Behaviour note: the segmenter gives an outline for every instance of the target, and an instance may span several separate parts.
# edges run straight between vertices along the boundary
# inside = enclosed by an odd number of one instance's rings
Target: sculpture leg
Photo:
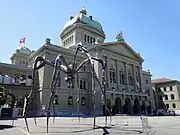
[[[34,122],[37,127],[36,114],[36,93],[32,93],[34,94],[33,98],[34,96],[34,116],[33,114],[34,118]]]
[[[47,114],[47,132],[48,134],[48,130],[49,126],[48,128],[50,115],[50,110],[53,97],[53,94],[51,94],[48,107]]]
[[[26,99],[25,97],[25,101],[23,102],[25,102],[24,111],[23,113],[26,126],[26,127],[29,133],[29,129],[27,119],[27,113],[29,105],[29,98]]]
[[[92,92],[93,106],[93,116],[94,118],[93,127],[95,130],[96,120],[96,106],[95,103],[96,105],[95,98],[95,79],[94,81],[95,74],[94,67],[94,63],[92,63]]]
[[[53,104],[53,125],[55,121],[55,106]]]

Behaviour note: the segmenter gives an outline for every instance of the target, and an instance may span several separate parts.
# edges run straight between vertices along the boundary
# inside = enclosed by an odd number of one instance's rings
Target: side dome
[[[32,52],[30,49],[24,46],[22,47],[17,49],[16,52],[17,53],[28,55],[30,55]]]
[[[74,16],[75,17],[70,17],[70,20],[66,23],[65,24],[63,30],[68,29],[66,28],[70,27],[74,25],[72,24],[79,23],[79,22],[87,26],[97,29],[99,31],[104,32],[102,27],[100,23],[98,21],[94,20],[92,16],[87,17],[89,16],[87,16],[87,12],[84,8],[80,10],[79,13]]]

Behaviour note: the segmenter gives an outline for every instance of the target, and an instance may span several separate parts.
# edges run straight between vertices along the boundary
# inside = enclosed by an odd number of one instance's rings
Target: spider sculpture
[[[33,80],[32,87],[31,91],[29,95],[26,99],[26,102],[24,106],[24,117],[27,129],[29,132],[29,129],[27,121],[27,114],[28,108],[30,101],[30,99],[32,99],[37,91],[33,90],[36,88],[34,87],[35,81],[35,72],[46,65],[48,65],[54,68],[53,70],[51,86],[51,93],[48,106],[47,113],[47,132],[48,134],[48,129],[50,114],[50,110],[52,106],[53,108],[53,114],[56,114],[55,113],[53,101],[54,100],[56,93],[55,89],[56,87],[57,79],[60,75],[60,73],[61,71],[65,73],[66,76],[65,79],[68,84],[69,89],[70,88],[74,88],[75,78],[79,71],[83,66],[85,64],[90,61],[91,67],[92,87],[92,91],[93,107],[93,111],[94,123],[93,128],[95,128],[96,117],[95,98],[95,91],[94,78],[95,78],[100,86],[103,99],[106,111],[110,112],[107,107],[106,98],[106,80],[105,73],[106,65],[103,61],[103,60],[93,57],[91,57],[87,50],[80,44],[78,44],[74,57],[73,64],[70,64],[68,65],[65,59],[62,55],[59,54],[56,58],[55,62],[52,62],[45,60],[41,57],[36,57],[33,69]],[[94,70],[94,65],[93,61],[98,61],[102,66],[102,73],[103,75],[102,80],[102,84],[104,85],[101,85],[101,83],[97,77],[97,76]],[[85,54],[88,58],[86,59],[81,63],[77,66],[76,62],[76,58],[79,51],[81,51],[85,53]],[[107,125],[107,116],[106,114],[105,122]],[[34,115],[34,119],[36,126],[36,119]],[[38,62],[42,63],[38,65]],[[54,116],[53,122],[55,118],[55,115]],[[79,104],[79,101],[76,102]]]

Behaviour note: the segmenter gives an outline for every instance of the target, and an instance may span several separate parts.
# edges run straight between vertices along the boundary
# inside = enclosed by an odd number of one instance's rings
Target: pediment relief
[[[100,46],[102,46],[102,47],[111,51],[120,55],[122,55],[132,58],[140,60],[143,60],[139,54],[137,53],[127,44],[125,42],[119,43],[113,42],[115,43],[111,42],[113,43],[106,43]]]

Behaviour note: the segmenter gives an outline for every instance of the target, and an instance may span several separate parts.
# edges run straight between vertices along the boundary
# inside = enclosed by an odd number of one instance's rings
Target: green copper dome
[[[102,32],[103,32],[103,30],[101,24],[97,21],[92,18],[92,16],[86,16],[87,12],[85,9],[81,9],[79,13],[65,24],[64,26],[64,30],[69,27],[73,25],[74,23],[79,22],[80,22],[90,27],[92,27]]]
[[[16,53],[25,54],[26,55],[30,55],[32,53],[30,49],[24,46],[21,47],[16,50]]]

